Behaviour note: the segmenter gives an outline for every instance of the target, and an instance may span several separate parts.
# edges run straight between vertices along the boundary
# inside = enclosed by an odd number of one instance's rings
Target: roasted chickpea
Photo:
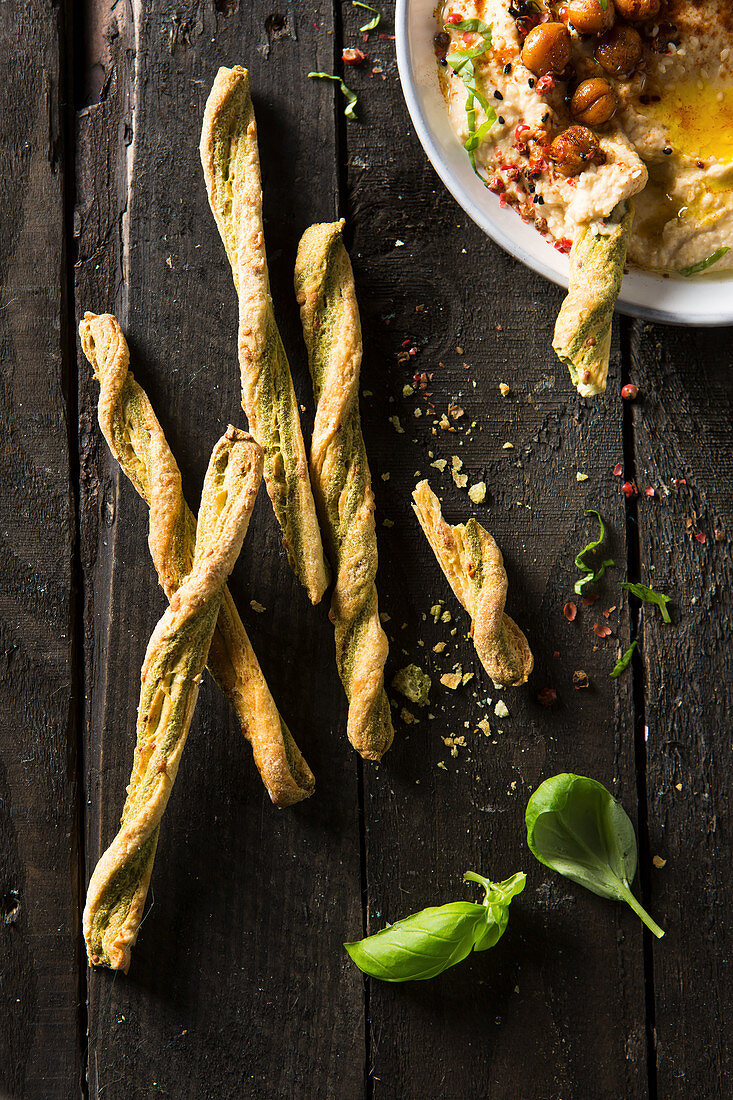
[[[578,85],[570,101],[570,112],[575,120],[589,126],[598,126],[607,122],[614,115],[617,105],[617,97],[611,85],[607,79],[599,77],[585,80]]]
[[[580,34],[602,34],[611,29],[615,21],[615,15],[614,0],[606,0],[605,10],[600,0],[569,0],[562,12],[563,19],[571,24]]]
[[[563,72],[571,58],[571,41],[568,29],[561,23],[548,21],[531,29],[524,42],[521,53],[522,61],[529,70],[537,76]]]
[[[617,10],[619,15],[623,18],[631,22],[641,22],[653,18],[658,14],[660,7],[660,0],[615,0]]]
[[[641,36],[633,27],[617,25],[600,40],[595,50],[595,58],[604,70],[611,75],[620,79],[628,78],[636,69],[641,59],[643,50]]]
[[[590,130],[583,126],[575,125],[570,127],[557,136],[548,148],[548,156],[561,174],[567,177],[578,176],[591,162],[602,163],[603,157],[598,139]]]

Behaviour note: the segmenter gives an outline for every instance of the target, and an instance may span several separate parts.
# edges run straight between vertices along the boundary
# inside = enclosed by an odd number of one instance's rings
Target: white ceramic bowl
[[[436,0],[397,0],[395,20],[397,60],[403,92],[416,132],[429,159],[448,190],[476,224],[504,249],[528,266],[559,285],[568,287],[568,259],[538,234],[531,224],[526,224],[509,208],[500,207],[498,197],[489,192],[475,176],[465,152],[452,129],[439,85],[433,44]],[[733,277],[708,275],[688,280],[662,277],[633,270],[624,277],[618,304],[619,311],[650,320],[681,325],[733,325]]]

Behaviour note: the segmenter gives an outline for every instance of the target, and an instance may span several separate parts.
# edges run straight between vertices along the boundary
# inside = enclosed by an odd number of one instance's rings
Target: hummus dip
[[[639,267],[662,273],[694,274],[709,267],[716,273],[733,270],[733,3],[729,0],[660,0],[612,0],[567,0],[566,4],[513,0],[449,0],[437,10],[439,26],[435,41],[442,87],[453,127],[462,144],[477,130],[482,138],[471,153],[476,170],[503,205],[509,205],[566,253],[581,228],[591,226],[602,233],[614,209],[633,196],[636,214],[627,259]],[[475,118],[467,110],[466,70],[453,71],[457,57],[485,41],[480,30],[468,31],[460,24],[475,19],[491,26],[489,49],[470,60],[478,99],[474,99]],[[615,35],[635,47],[630,71],[611,72],[602,48]],[[563,47],[553,70],[537,63],[527,45],[554,30]],[[611,29],[599,34],[579,33],[571,14],[594,7]],[[569,134],[582,130],[591,146],[581,165],[562,160]],[[480,131],[487,118],[484,106],[494,107],[496,122]]]

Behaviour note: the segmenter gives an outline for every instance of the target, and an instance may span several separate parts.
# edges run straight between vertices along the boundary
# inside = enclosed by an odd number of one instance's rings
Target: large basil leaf
[[[633,825],[623,808],[603,785],[592,779],[564,772],[543,782],[530,798],[526,811],[527,837],[530,850],[540,862],[602,897],[626,901],[652,932],[660,938],[664,933],[640,905],[629,889],[637,868],[637,844]]]

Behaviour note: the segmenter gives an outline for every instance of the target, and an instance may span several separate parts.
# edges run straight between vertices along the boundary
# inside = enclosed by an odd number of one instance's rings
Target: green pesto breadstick
[[[149,547],[162,586],[169,600],[180,586],[192,565],[197,524],[183,497],[180,472],[145,392],[129,372],[129,349],[117,320],[111,315],[98,316],[87,312],[79,327],[83,350],[100,384],[99,423],[115,459],[150,508]],[[225,586],[208,660],[209,671],[235,710],[245,737],[251,743],[255,762],[272,802],[282,808],[308,797],[314,791],[314,778],[275,704],[229,590]]]
[[[239,554],[262,475],[263,455],[253,438],[231,426],[214,448],[204,482],[193,566],[152,634],[143,664],[134,762],[119,832],[98,863],[90,880],[83,920],[84,933],[90,963],[127,971],[137,936],[153,866],[161,819],[171,793],[193,714],[225,583]]]
[[[360,323],[351,264],[341,239],[343,222],[311,226],[305,233],[298,248],[295,272],[295,291],[300,310],[316,405],[310,461],[311,477],[326,545],[336,577],[330,615],[335,628],[337,665],[349,702],[347,735],[363,758],[378,761],[393,741],[393,732],[389,704],[384,688],[384,667],[389,647],[379,619],[376,587],[377,553],[374,518],[374,499],[358,409],[358,390],[362,348]]]
[[[239,299],[239,354],[243,405],[251,431],[265,452],[264,478],[282,533],[290,564],[314,604],[321,600],[329,580],[309,477],[297,403],[288,362],[274,315],[265,249],[262,214],[262,193],[256,125],[246,68],[220,68],[206,104],[200,144],[200,152],[210,205],[230,262]]]
[[[600,234],[589,228],[582,229],[576,238],[570,254],[569,291],[558,316],[554,332],[553,347],[560,359],[568,366],[573,382],[582,396],[592,396],[605,391],[609,361],[612,318],[621,285],[628,244],[634,213],[631,203],[624,203],[625,210],[618,221],[606,223],[607,233]],[[618,207],[612,217],[620,212]]]
[[[479,659],[493,681],[502,687],[522,685],[528,679],[533,667],[533,657],[524,633],[504,611],[508,587],[508,581],[501,553],[493,537],[471,517],[466,523],[451,526],[443,519],[439,501],[424,479],[416,487],[413,493],[413,509],[443,572],[456,596],[471,617],[471,635]]]

